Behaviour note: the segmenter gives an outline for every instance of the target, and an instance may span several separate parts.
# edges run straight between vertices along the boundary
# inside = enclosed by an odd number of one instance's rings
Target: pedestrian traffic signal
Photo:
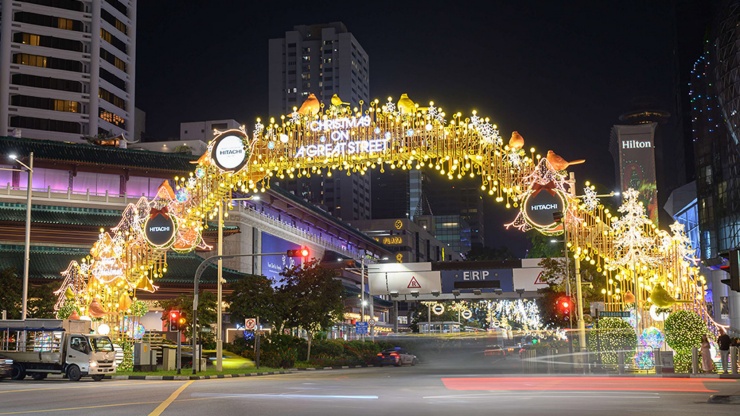
[[[719,268],[729,273],[729,278],[721,280],[721,282],[728,285],[732,291],[740,292],[740,250],[735,249],[718,254],[725,260],[724,265]]]
[[[309,252],[308,248],[306,247],[301,247],[300,249],[292,250],[287,250],[287,256],[290,257],[301,257],[305,259],[308,258]]]

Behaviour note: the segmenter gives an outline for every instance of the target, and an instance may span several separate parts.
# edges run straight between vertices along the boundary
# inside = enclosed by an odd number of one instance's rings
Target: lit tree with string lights
[[[655,226],[645,214],[645,209],[642,203],[638,199],[639,192],[631,188],[623,193],[624,203],[618,208],[618,212],[623,213],[622,217],[613,219],[611,225],[614,236],[614,258],[610,259],[607,268],[613,270],[621,267],[630,271],[635,295],[636,328],[640,328],[640,310],[643,287],[641,287],[644,273],[651,267],[658,263],[659,257],[655,254],[656,246],[655,239],[648,234],[648,230]]]

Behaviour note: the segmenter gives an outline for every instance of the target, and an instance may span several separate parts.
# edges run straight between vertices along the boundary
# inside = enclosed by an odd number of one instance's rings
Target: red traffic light
[[[177,311],[171,311],[170,314],[170,318],[173,320],[177,320],[179,316],[179,312]]]
[[[300,257],[307,258],[309,255],[309,250],[306,246],[296,250],[287,250],[287,256],[290,257]]]

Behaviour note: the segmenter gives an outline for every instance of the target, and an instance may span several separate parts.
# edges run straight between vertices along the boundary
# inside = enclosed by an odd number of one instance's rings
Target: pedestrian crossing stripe
[[[420,289],[421,287],[420,283],[417,280],[413,275],[412,277],[407,287],[407,288],[414,289]]]

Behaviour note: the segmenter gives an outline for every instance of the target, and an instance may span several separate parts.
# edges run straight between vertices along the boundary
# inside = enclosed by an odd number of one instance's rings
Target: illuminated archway
[[[187,252],[204,245],[201,235],[207,221],[218,217],[218,210],[225,201],[227,207],[234,192],[264,192],[275,178],[363,174],[370,170],[432,168],[452,180],[468,177],[481,179],[481,190],[499,202],[519,210],[516,220],[507,225],[524,231],[532,228],[549,235],[565,234],[568,246],[575,260],[594,264],[608,282],[608,306],[619,310],[632,301],[626,294],[635,293],[637,309],[649,320],[648,310],[655,304],[650,296],[659,286],[675,301],[663,306],[694,310],[709,322],[703,296],[706,284],[689,258],[688,240],[680,227],[674,226],[670,234],[640,220],[645,215],[635,211],[633,203],[619,220],[600,205],[592,189],[586,188],[586,196],[576,196],[575,185],[566,172],[569,163],[550,151],[546,158],[524,148],[524,139],[516,132],[504,143],[497,126],[474,112],[468,118],[457,112],[449,116],[433,103],[421,108],[404,94],[397,104],[390,99],[384,104],[377,100],[354,109],[343,104],[324,107],[312,96],[294,113],[263,123],[259,118],[251,133],[243,129],[218,132],[188,177],[174,179],[174,189],[165,182],[153,200],[143,198],[126,209],[119,225],[107,233],[103,230],[88,259],[79,264],[73,263],[65,273],[65,282],[59,292],[59,303],[75,302],[88,310],[95,299],[109,314],[124,313],[125,298],[137,290],[155,291],[156,280],[166,272],[168,250]]]

